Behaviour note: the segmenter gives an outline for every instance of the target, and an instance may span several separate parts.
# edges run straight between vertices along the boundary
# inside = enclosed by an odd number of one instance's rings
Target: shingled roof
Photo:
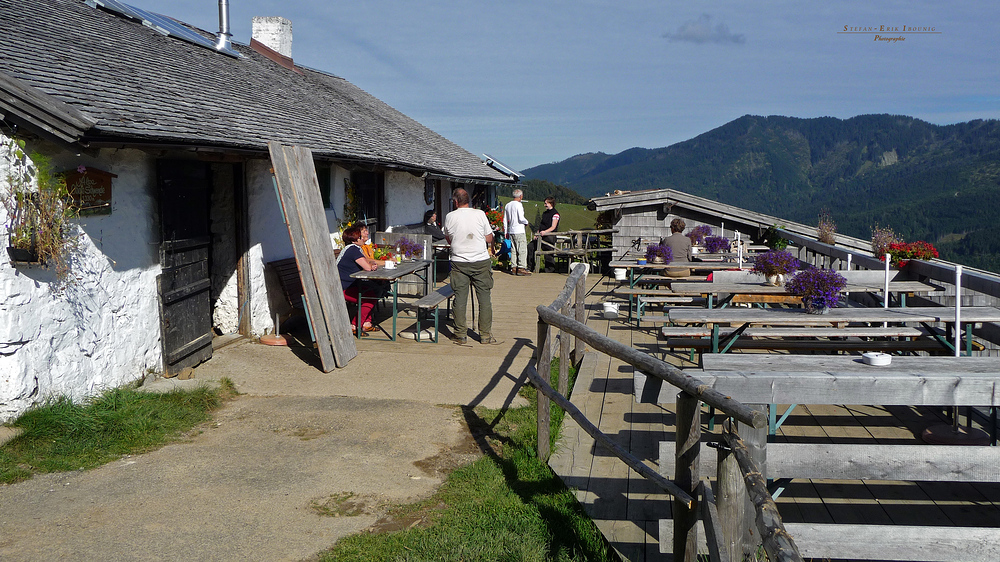
[[[164,143],[237,149],[265,152],[268,140],[305,146],[318,157],[371,163],[487,181],[510,181],[508,177],[487,166],[479,158],[341,78],[311,69],[289,70],[244,45],[233,43],[233,49],[244,56],[235,58],[164,35],[139,23],[88,5],[82,0],[0,0],[0,72],[65,104],[96,123],[83,134],[83,142]],[[214,34],[195,30],[211,39]]]

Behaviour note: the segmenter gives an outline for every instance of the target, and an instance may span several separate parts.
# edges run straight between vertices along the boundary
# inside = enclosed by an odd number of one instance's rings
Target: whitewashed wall
[[[387,208],[386,225],[402,225],[418,223],[422,221],[425,210],[431,207],[424,202],[424,180],[407,172],[387,172],[385,175]]]
[[[140,151],[104,149],[96,159],[48,149],[55,172],[75,168],[81,164],[114,173],[112,211],[110,216],[85,217],[76,221],[81,237],[69,284],[59,286],[53,271],[36,266],[12,266],[4,250],[0,256],[0,365],[0,421],[6,421],[50,396],[65,395],[79,399],[107,388],[138,380],[149,370],[160,370],[162,360],[156,278],[159,272],[157,215],[154,160]],[[0,208],[0,224],[6,224],[6,216]],[[4,179],[0,179],[0,189],[8,189]],[[1,244],[6,247],[6,235]]]

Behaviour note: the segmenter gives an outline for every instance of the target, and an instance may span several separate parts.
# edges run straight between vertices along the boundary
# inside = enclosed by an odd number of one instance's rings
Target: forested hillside
[[[994,226],[1000,203],[1000,122],[993,120],[938,126],[906,116],[866,115],[844,120],[832,118],[803,119],[775,116],[745,116],[688,141],[657,149],[634,148],[616,155],[588,154],[526,170],[527,177],[560,183],[589,198],[617,190],[674,189],[807,224],[815,224],[820,211],[829,211],[841,233],[867,240],[872,226],[890,227],[907,240],[924,239],[937,245],[944,258],[1000,272],[1000,226]]]
[[[550,196],[556,198],[557,203],[566,203],[576,205],[586,205],[590,199],[572,190],[560,185],[558,185],[550,181],[534,179],[524,181],[518,187],[522,190],[525,200],[540,202]],[[498,194],[503,197],[512,197],[513,187],[502,186],[498,188]]]

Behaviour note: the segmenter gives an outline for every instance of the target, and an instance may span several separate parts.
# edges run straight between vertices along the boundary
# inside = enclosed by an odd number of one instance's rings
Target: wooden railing
[[[617,233],[617,229],[587,229],[582,230],[561,231],[545,236],[560,237],[569,237],[569,247],[559,247],[541,237],[538,238],[535,253],[536,272],[538,272],[544,256],[553,256],[568,257],[590,262],[590,258],[602,253],[612,253],[614,248],[593,246],[590,241],[591,236],[598,236]]]
[[[752,449],[762,453],[766,440],[767,416],[763,407],[751,408],[712,389],[697,378],[684,374],[680,369],[598,333],[585,325],[586,264],[571,265],[571,272],[563,289],[551,304],[537,306],[538,322],[535,363],[527,368],[530,382],[538,391],[538,456],[546,461],[550,454],[550,402],[554,402],[575,420],[580,427],[627,465],[674,498],[674,560],[697,560],[697,521],[703,520],[711,561],[742,561],[750,542],[762,544],[772,562],[802,560],[797,548],[786,531],[758,466],[763,459],[753,457]],[[603,433],[567,399],[571,336],[574,342],[576,360],[581,358],[584,345],[625,362],[680,389],[677,402],[675,479],[668,480]],[[725,443],[718,446],[718,489],[714,491],[701,481],[698,465],[701,445],[701,402],[727,415],[737,426],[729,422],[723,435]],[[558,391],[550,385],[553,328],[560,330]],[[736,427],[743,427],[752,442],[748,448]],[[745,522],[752,522],[754,531]]]

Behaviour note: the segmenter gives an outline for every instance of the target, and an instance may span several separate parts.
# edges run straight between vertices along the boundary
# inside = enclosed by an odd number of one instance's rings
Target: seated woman
[[[346,245],[344,249],[340,254],[337,262],[338,270],[346,302],[358,303],[359,315],[352,319],[352,328],[356,332],[359,320],[363,330],[362,335],[367,335],[367,333],[376,329],[371,322],[372,314],[377,296],[376,291],[368,289],[362,290],[361,281],[351,278],[351,274],[362,270],[373,271],[379,266],[375,260],[368,259],[363,253],[361,247],[363,230],[368,230],[360,226],[352,226],[345,230],[342,235],[343,240]]]

